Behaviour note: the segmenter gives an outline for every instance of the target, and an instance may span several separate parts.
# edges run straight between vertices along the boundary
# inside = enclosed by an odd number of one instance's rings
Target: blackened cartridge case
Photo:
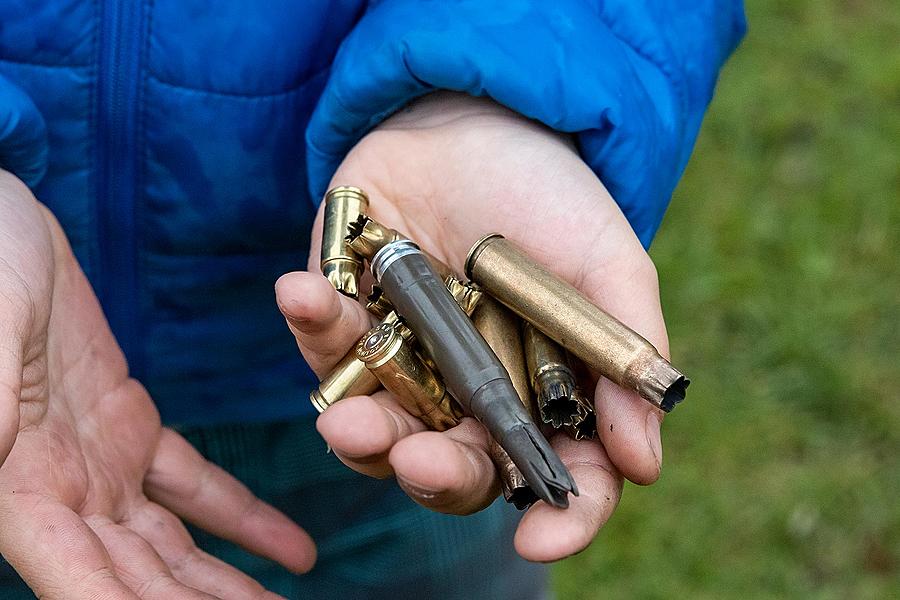
[[[339,292],[355,299],[358,295],[359,278],[362,271],[362,258],[348,246],[345,239],[348,233],[350,224],[368,209],[368,196],[359,188],[341,186],[328,191],[324,200],[325,207],[320,266],[324,275]]]
[[[413,242],[402,240],[386,244],[370,261],[373,275],[422,346],[438,367],[448,388],[461,405],[482,423],[510,456],[537,495],[554,506],[563,507],[568,505],[567,493],[577,493],[577,488],[570,474],[523,407],[505,369],[451,295],[423,254]]]
[[[542,421],[556,428],[567,427],[577,427],[587,418],[592,416],[592,407],[580,390],[574,373],[568,364],[568,358],[564,349],[529,323],[523,325],[523,342],[529,380],[536,397],[538,410]]]
[[[592,303],[578,290],[529,257],[515,245],[498,234],[491,234],[478,241],[470,251],[466,261],[466,274],[476,283],[494,297],[601,374],[623,387],[634,391],[655,406],[667,412],[683,399],[689,381],[663,357],[650,342]]]

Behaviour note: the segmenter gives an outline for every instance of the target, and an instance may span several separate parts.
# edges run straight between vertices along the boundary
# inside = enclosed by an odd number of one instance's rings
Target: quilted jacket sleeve
[[[47,134],[43,118],[31,100],[22,90],[0,75],[0,168],[12,172],[30,187],[34,188],[46,172],[48,151]]]
[[[609,189],[645,246],[649,245],[689,157],[720,68],[746,30],[741,0],[461,0],[455,1],[385,0],[370,3],[368,11],[343,43],[306,134],[312,198],[321,198],[330,178],[346,153],[367,131],[410,100],[436,89],[449,89],[489,98],[558,130],[576,134],[582,156]]]

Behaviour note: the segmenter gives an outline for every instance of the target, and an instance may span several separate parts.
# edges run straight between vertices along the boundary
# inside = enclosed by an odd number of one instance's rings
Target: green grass
[[[693,157],[651,252],[658,266],[675,362],[695,379],[687,400],[664,425],[665,463],[662,479],[649,489],[628,485],[620,508],[589,550],[556,566],[554,584],[562,599],[724,597],[882,598],[900,591],[900,53],[900,5],[895,1],[773,0],[748,3],[750,34],[725,69]]]

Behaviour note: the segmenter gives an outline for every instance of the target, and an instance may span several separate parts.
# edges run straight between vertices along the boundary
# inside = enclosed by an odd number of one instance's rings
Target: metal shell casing
[[[448,290],[465,314],[471,317],[483,298],[482,292],[475,286],[469,283],[462,282],[455,277],[451,275],[445,278],[445,284]]]
[[[354,346],[339,362],[325,378],[320,382],[319,387],[311,392],[310,401],[319,413],[324,412],[331,405],[344,398],[356,395],[368,395],[376,391],[380,386],[378,379],[368,370],[363,362],[357,359]]]
[[[520,330],[520,320],[514,314],[487,295],[482,295],[477,308],[472,315],[475,326],[506,370],[520,400],[533,419],[535,418],[534,405],[526,371],[526,367]],[[499,473],[502,492],[506,501],[513,504],[520,510],[525,509],[537,500],[522,474],[502,448],[492,438],[488,451]]]
[[[523,325],[523,342],[525,357],[530,384],[536,395],[538,410],[542,421],[556,428],[565,427],[576,427],[593,413],[592,407],[580,390],[574,373],[569,365],[568,358],[564,349],[529,323]]]
[[[367,296],[366,308],[369,313],[380,319],[384,317],[393,310],[393,306],[384,294],[380,286],[376,284],[371,287],[370,293]]]
[[[423,421],[429,427],[438,431],[444,431],[458,424],[463,414],[447,391],[443,383],[433,370],[425,363],[394,325],[380,324],[365,335],[356,346],[356,356],[398,400],[409,413]]]
[[[358,395],[369,395],[378,390],[381,384],[377,378],[356,355],[356,343],[337,364],[320,382],[319,387],[310,393],[310,401],[319,413],[324,412],[331,405],[347,397]],[[396,313],[392,312],[385,316],[381,323],[391,325],[397,324],[399,319]]]
[[[389,243],[409,238],[396,230],[381,224],[367,215],[361,215],[350,224],[346,236],[347,245],[358,255],[369,260],[382,248]]]
[[[394,242],[405,240],[409,240],[408,236],[394,229],[388,227],[378,222],[366,215],[361,215],[357,220],[350,224],[346,241],[349,247],[360,256],[371,261],[378,252],[387,245]],[[425,256],[439,276],[443,281],[454,274],[448,265],[422,249],[418,250]]]
[[[320,266],[323,274],[340,293],[355,299],[359,293],[359,280],[362,270],[362,258],[348,246],[345,239],[348,234],[350,224],[359,218],[368,208],[368,197],[360,188],[341,186],[328,191],[324,200],[325,207]]]
[[[531,487],[540,498],[557,507],[568,506],[568,492],[577,493],[577,486],[561,460],[543,436],[522,405],[505,369],[442,282],[434,268],[415,244],[405,239],[385,245],[371,260],[372,273],[418,341],[437,366],[453,397],[485,426],[522,472]]]
[[[498,234],[491,234],[478,241],[470,251],[466,261],[466,274],[480,287],[601,374],[621,386],[634,391],[655,406],[667,412],[683,399],[689,381],[657,352],[655,347],[638,334],[592,303],[579,291],[533,260],[515,245]]]

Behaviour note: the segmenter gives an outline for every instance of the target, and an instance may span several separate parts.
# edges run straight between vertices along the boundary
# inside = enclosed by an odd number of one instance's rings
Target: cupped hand
[[[198,550],[179,517],[300,573],[309,569],[315,559],[315,548],[309,536],[288,518],[256,498],[245,486],[205,459],[174,431],[161,427],[159,416],[147,392],[128,375],[126,362],[106,324],[100,308],[56,221],[13,176],[0,170],[0,528],[0,552],[40,598],[274,598],[249,576]]]
[[[488,232],[499,232],[518,243],[533,257],[585,293],[593,301],[651,341],[666,356],[668,349],[655,268],[613,199],[577,153],[569,139],[510,112],[492,102],[440,92],[421,99],[371,132],[349,153],[331,183],[361,187],[370,195],[370,216],[405,233],[460,274],[470,246]],[[353,397],[334,404],[318,418],[317,428],[341,460],[355,470],[376,477],[395,476],[405,491],[420,504],[438,511],[465,514],[484,508],[497,494],[497,477],[487,454],[488,437],[484,429],[471,418],[445,433],[427,432],[422,423],[405,412],[386,391],[367,397]],[[517,551],[527,559],[541,561],[559,560],[586,547],[613,512],[622,491],[622,474],[635,483],[648,484],[658,479],[661,463],[660,412],[638,396],[600,378],[594,394],[599,440],[576,442],[557,434],[551,441],[576,480],[580,493],[565,511],[539,502],[528,510],[514,538]],[[337,293],[321,275],[318,266],[323,213],[320,209],[314,231],[308,272],[285,274],[276,285],[278,302],[305,358],[318,375],[323,376],[371,325],[362,305]]]

